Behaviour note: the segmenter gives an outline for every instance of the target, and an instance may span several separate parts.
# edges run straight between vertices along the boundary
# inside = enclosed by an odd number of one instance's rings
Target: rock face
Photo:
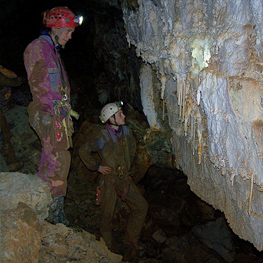
[[[142,58],[144,64],[141,69],[141,93],[144,112],[152,129],[162,132],[167,122],[172,130],[171,142],[176,159],[176,166],[188,176],[188,183],[193,191],[204,200],[223,212],[234,232],[242,238],[251,242],[259,251],[263,250],[263,211],[261,207],[263,197],[261,193],[263,184],[262,141],[263,113],[262,56],[263,46],[262,37],[263,23],[262,16],[263,4],[259,1],[242,1],[170,0],[140,0],[136,1],[125,1],[123,11],[128,43],[136,47],[137,56]]]

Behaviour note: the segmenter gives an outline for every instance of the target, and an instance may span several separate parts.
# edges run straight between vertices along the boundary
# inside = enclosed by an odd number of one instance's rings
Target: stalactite
[[[131,41],[128,33],[126,36],[126,37],[128,44],[129,49],[131,46]]]
[[[186,98],[185,101],[184,118],[184,133],[186,137],[188,134],[188,124],[190,121],[190,130],[191,128],[191,124],[192,126],[191,120],[192,116],[193,106],[192,99],[190,98]],[[192,139],[191,132],[193,131],[190,131],[190,139]]]
[[[162,111],[163,109],[162,113],[164,113],[162,115],[164,116],[162,118],[164,122],[165,116],[165,100],[163,97],[163,100]]]
[[[164,120],[165,104],[164,95],[166,84],[166,77],[164,73],[162,73],[161,76],[161,98],[163,101],[162,108],[163,116],[163,120]]]
[[[185,80],[183,80],[182,91],[182,122],[184,122],[185,116],[185,104],[186,90],[186,85]]]
[[[181,100],[182,96],[181,91],[181,78],[179,74],[177,76],[177,95],[178,99],[179,113],[179,120],[181,120]]]
[[[195,131],[196,133],[195,129],[196,125],[196,120],[193,116],[193,154],[194,156],[195,148]]]
[[[251,181],[250,190],[249,203],[248,212],[250,216],[251,214],[251,206],[253,191],[253,187],[254,173],[252,173],[251,176]]]
[[[179,114],[179,120],[183,122],[184,120],[184,114],[185,102],[186,90],[185,77],[184,77],[179,74],[177,74],[177,94],[178,98]]]
[[[231,185],[232,187],[234,183],[234,179],[236,175],[237,174],[233,172],[231,175],[230,179],[231,183]]]
[[[202,135],[204,127],[203,127],[201,122],[202,120],[202,119],[201,115],[199,111],[200,110],[196,111],[195,116],[194,114],[197,124],[197,130],[196,130],[198,137],[198,145],[197,149],[198,155],[198,164],[201,164],[202,150]]]
[[[193,139],[194,127],[195,123],[194,122],[194,118],[191,114],[190,121],[190,128],[191,126],[190,131],[190,135],[191,141]]]
[[[202,134],[200,130],[198,128],[198,139],[199,143],[198,148],[198,164],[201,164],[202,150]]]

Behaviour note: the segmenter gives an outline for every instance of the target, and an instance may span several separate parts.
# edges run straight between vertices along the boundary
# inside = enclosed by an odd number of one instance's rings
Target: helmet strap
[[[110,125],[119,126],[117,127],[122,126],[122,125],[117,124],[115,114],[113,115],[114,119],[114,122],[116,123],[113,123],[109,122]]]
[[[54,44],[59,44],[59,37],[60,36],[56,35],[55,36],[56,43]]]
[[[65,48],[65,46],[60,45],[59,40],[59,38],[63,32],[64,32],[65,28],[61,28],[60,32],[57,34],[55,32],[53,28],[51,28],[52,32],[52,33],[54,36],[56,43],[54,44],[61,46],[59,47]]]

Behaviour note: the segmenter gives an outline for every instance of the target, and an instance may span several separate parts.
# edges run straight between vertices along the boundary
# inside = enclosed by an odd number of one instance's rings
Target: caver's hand
[[[98,171],[101,173],[105,175],[112,170],[111,169],[111,168],[107,166],[104,166],[100,165]]]

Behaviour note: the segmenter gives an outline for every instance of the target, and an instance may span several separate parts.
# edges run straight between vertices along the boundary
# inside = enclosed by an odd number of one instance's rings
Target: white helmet
[[[101,111],[100,120],[103,122],[101,123],[106,123],[110,117],[117,113],[120,109],[122,109],[123,102],[115,102],[113,103],[109,103],[104,106]]]

